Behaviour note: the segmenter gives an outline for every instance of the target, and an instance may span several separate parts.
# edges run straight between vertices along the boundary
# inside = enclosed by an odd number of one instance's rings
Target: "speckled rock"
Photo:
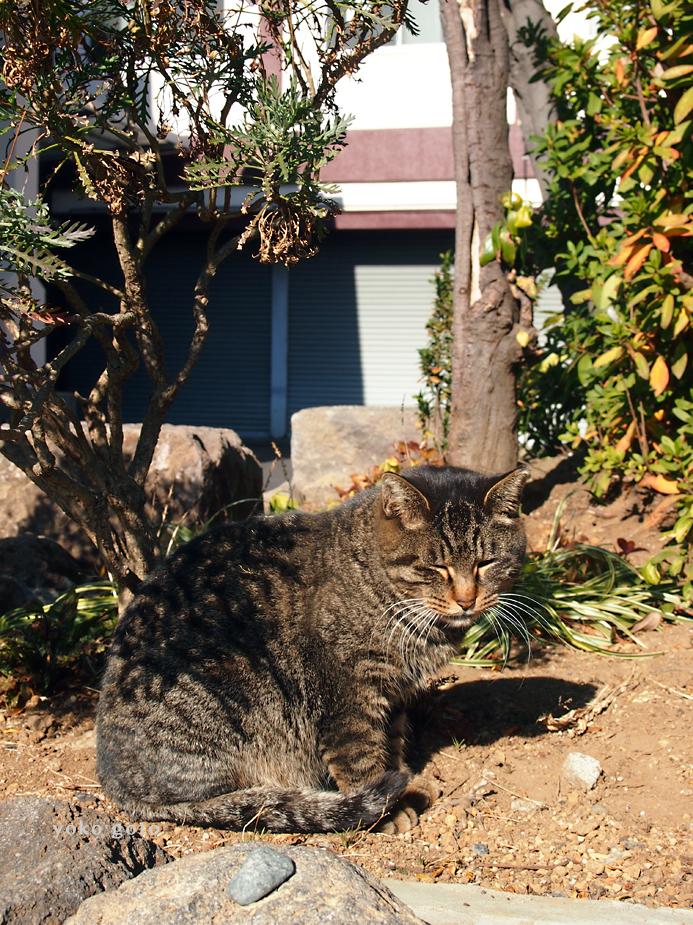
[[[116,889],[123,882],[156,865],[168,863],[170,857],[151,841],[136,834],[113,837],[113,825],[119,826],[118,820],[108,814],[75,806],[62,801],[29,797],[18,797],[0,802],[0,921],[5,925],[58,925],[79,907],[83,900],[97,892]]]
[[[66,925],[156,925],[174,922],[178,925],[236,925],[281,925],[287,923],[306,925],[324,925],[327,921],[344,925],[424,925],[421,921],[378,880],[368,873],[327,851],[305,847],[272,846],[274,850],[286,855],[295,863],[296,873],[268,895],[251,905],[242,906],[233,901],[225,888],[257,846],[253,844],[244,844],[187,856],[165,867],[149,871],[115,891],[95,896],[84,902],[76,914],[67,920]]]

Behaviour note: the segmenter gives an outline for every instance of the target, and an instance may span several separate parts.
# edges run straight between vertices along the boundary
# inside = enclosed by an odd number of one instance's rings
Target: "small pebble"
[[[247,859],[238,872],[227,885],[227,891],[232,900],[241,905],[245,906],[257,901],[267,895],[295,874],[295,864],[291,858],[267,846],[261,846],[250,852]]]
[[[487,845],[479,843],[472,845],[473,852],[480,856],[484,856],[489,854],[489,849]]]
[[[570,752],[565,760],[562,769],[562,776],[574,788],[587,792],[595,786],[602,772],[600,762],[591,756],[577,752]]]

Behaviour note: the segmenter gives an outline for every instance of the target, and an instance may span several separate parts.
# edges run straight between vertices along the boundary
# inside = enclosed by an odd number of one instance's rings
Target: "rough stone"
[[[251,852],[238,872],[228,884],[227,891],[230,897],[237,903],[241,905],[248,905],[257,901],[270,893],[295,874],[295,864],[289,856],[268,846],[261,846]]]
[[[19,536],[0,538],[0,613],[4,613],[33,599],[45,604],[52,600],[82,578],[80,563],[55,541],[46,537],[26,533]]]
[[[7,925],[57,925],[74,912],[87,897],[104,890],[114,890],[123,882],[156,865],[166,864],[171,858],[150,840],[136,835],[124,835],[119,839],[112,837],[113,826],[119,821],[108,814],[53,800],[30,797],[17,797],[0,802],[0,922]],[[65,833],[68,826],[75,826],[75,834]],[[98,834],[91,828],[99,826],[102,831]]]
[[[379,881],[370,874],[327,851],[311,848],[274,845],[273,849],[286,855],[295,863],[297,873],[274,891],[250,906],[241,906],[233,901],[225,889],[229,879],[235,875],[256,846],[246,843],[187,856],[164,868],[156,868],[121,886],[117,891],[94,896],[84,902],[75,915],[66,921],[71,925],[158,925],[175,921],[176,925],[236,925],[280,925],[299,922],[303,925],[324,925],[327,921],[345,925],[423,925],[421,921]]]
[[[596,784],[602,771],[599,761],[591,756],[577,752],[572,752],[567,755],[562,768],[562,775],[569,785],[584,792],[591,790]]]
[[[243,443],[235,431],[228,429],[165,424],[162,428],[146,483],[147,496],[154,499],[151,515],[158,521],[164,509],[168,508],[167,520],[175,522],[185,517],[186,526],[195,523],[203,524],[216,515],[215,524],[228,520],[240,520],[254,513],[262,513],[262,469],[254,454]],[[140,430],[140,424],[124,425],[123,455],[134,454]]]
[[[215,522],[246,517],[256,508],[261,513],[262,469],[255,456],[231,429],[164,424],[145,486],[148,502],[148,514],[158,523],[166,510],[167,521],[184,521],[187,526],[203,524],[220,511],[226,509]],[[97,553],[86,535],[36,486],[15,466],[0,455],[0,537],[12,537],[29,532],[43,535],[58,542],[76,558],[84,568],[92,567]],[[134,454],[141,424],[126,424],[124,428],[124,452],[127,458]],[[59,466],[66,465],[65,460],[56,452]]]
[[[344,406],[332,406],[304,409],[292,415],[291,457],[293,469],[293,484],[305,497],[307,507],[325,506],[331,501],[339,500],[333,486],[348,488],[353,473],[361,473],[383,462],[393,451],[393,441],[420,441],[422,437],[415,408]]]

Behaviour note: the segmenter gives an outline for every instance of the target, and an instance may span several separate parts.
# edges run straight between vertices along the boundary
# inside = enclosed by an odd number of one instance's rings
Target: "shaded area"
[[[456,742],[468,745],[488,745],[513,734],[531,738],[549,734],[540,718],[546,715],[560,716],[572,709],[584,706],[592,700],[598,689],[591,683],[572,682],[552,677],[545,676],[525,678],[498,677],[498,679],[456,683],[449,688],[427,692],[411,713],[414,745],[409,756],[413,768],[418,774],[436,753]]]

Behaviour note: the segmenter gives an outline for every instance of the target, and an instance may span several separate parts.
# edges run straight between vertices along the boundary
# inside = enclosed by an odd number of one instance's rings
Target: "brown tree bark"
[[[502,0],[500,11],[508,35],[509,51],[509,81],[514,93],[526,151],[528,151],[536,178],[539,184],[543,199],[547,196],[546,178],[542,166],[531,153],[533,145],[530,137],[541,135],[544,129],[555,117],[547,84],[542,80],[532,81],[534,71],[533,50],[525,45],[518,36],[518,31],[531,23],[533,28],[541,26],[549,37],[557,37],[556,26],[550,14],[545,8],[541,0]]]
[[[517,463],[517,409],[515,393],[516,373],[524,354],[516,336],[522,328],[532,335],[531,311],[523,310],[498,260],[480,268],[479,256],[482,243],[496,222],[504,218],[500,197],[512,187],[512,164],[509,150],[506,105],[509,70],[508,37],[501,18],[500,0],[441,0],[441,15],[451,71],[453,110],[453,135],[457,196],[456,250],[453,313],[452,388],[448,457],[450,463],[491,473],[512,469]]]

